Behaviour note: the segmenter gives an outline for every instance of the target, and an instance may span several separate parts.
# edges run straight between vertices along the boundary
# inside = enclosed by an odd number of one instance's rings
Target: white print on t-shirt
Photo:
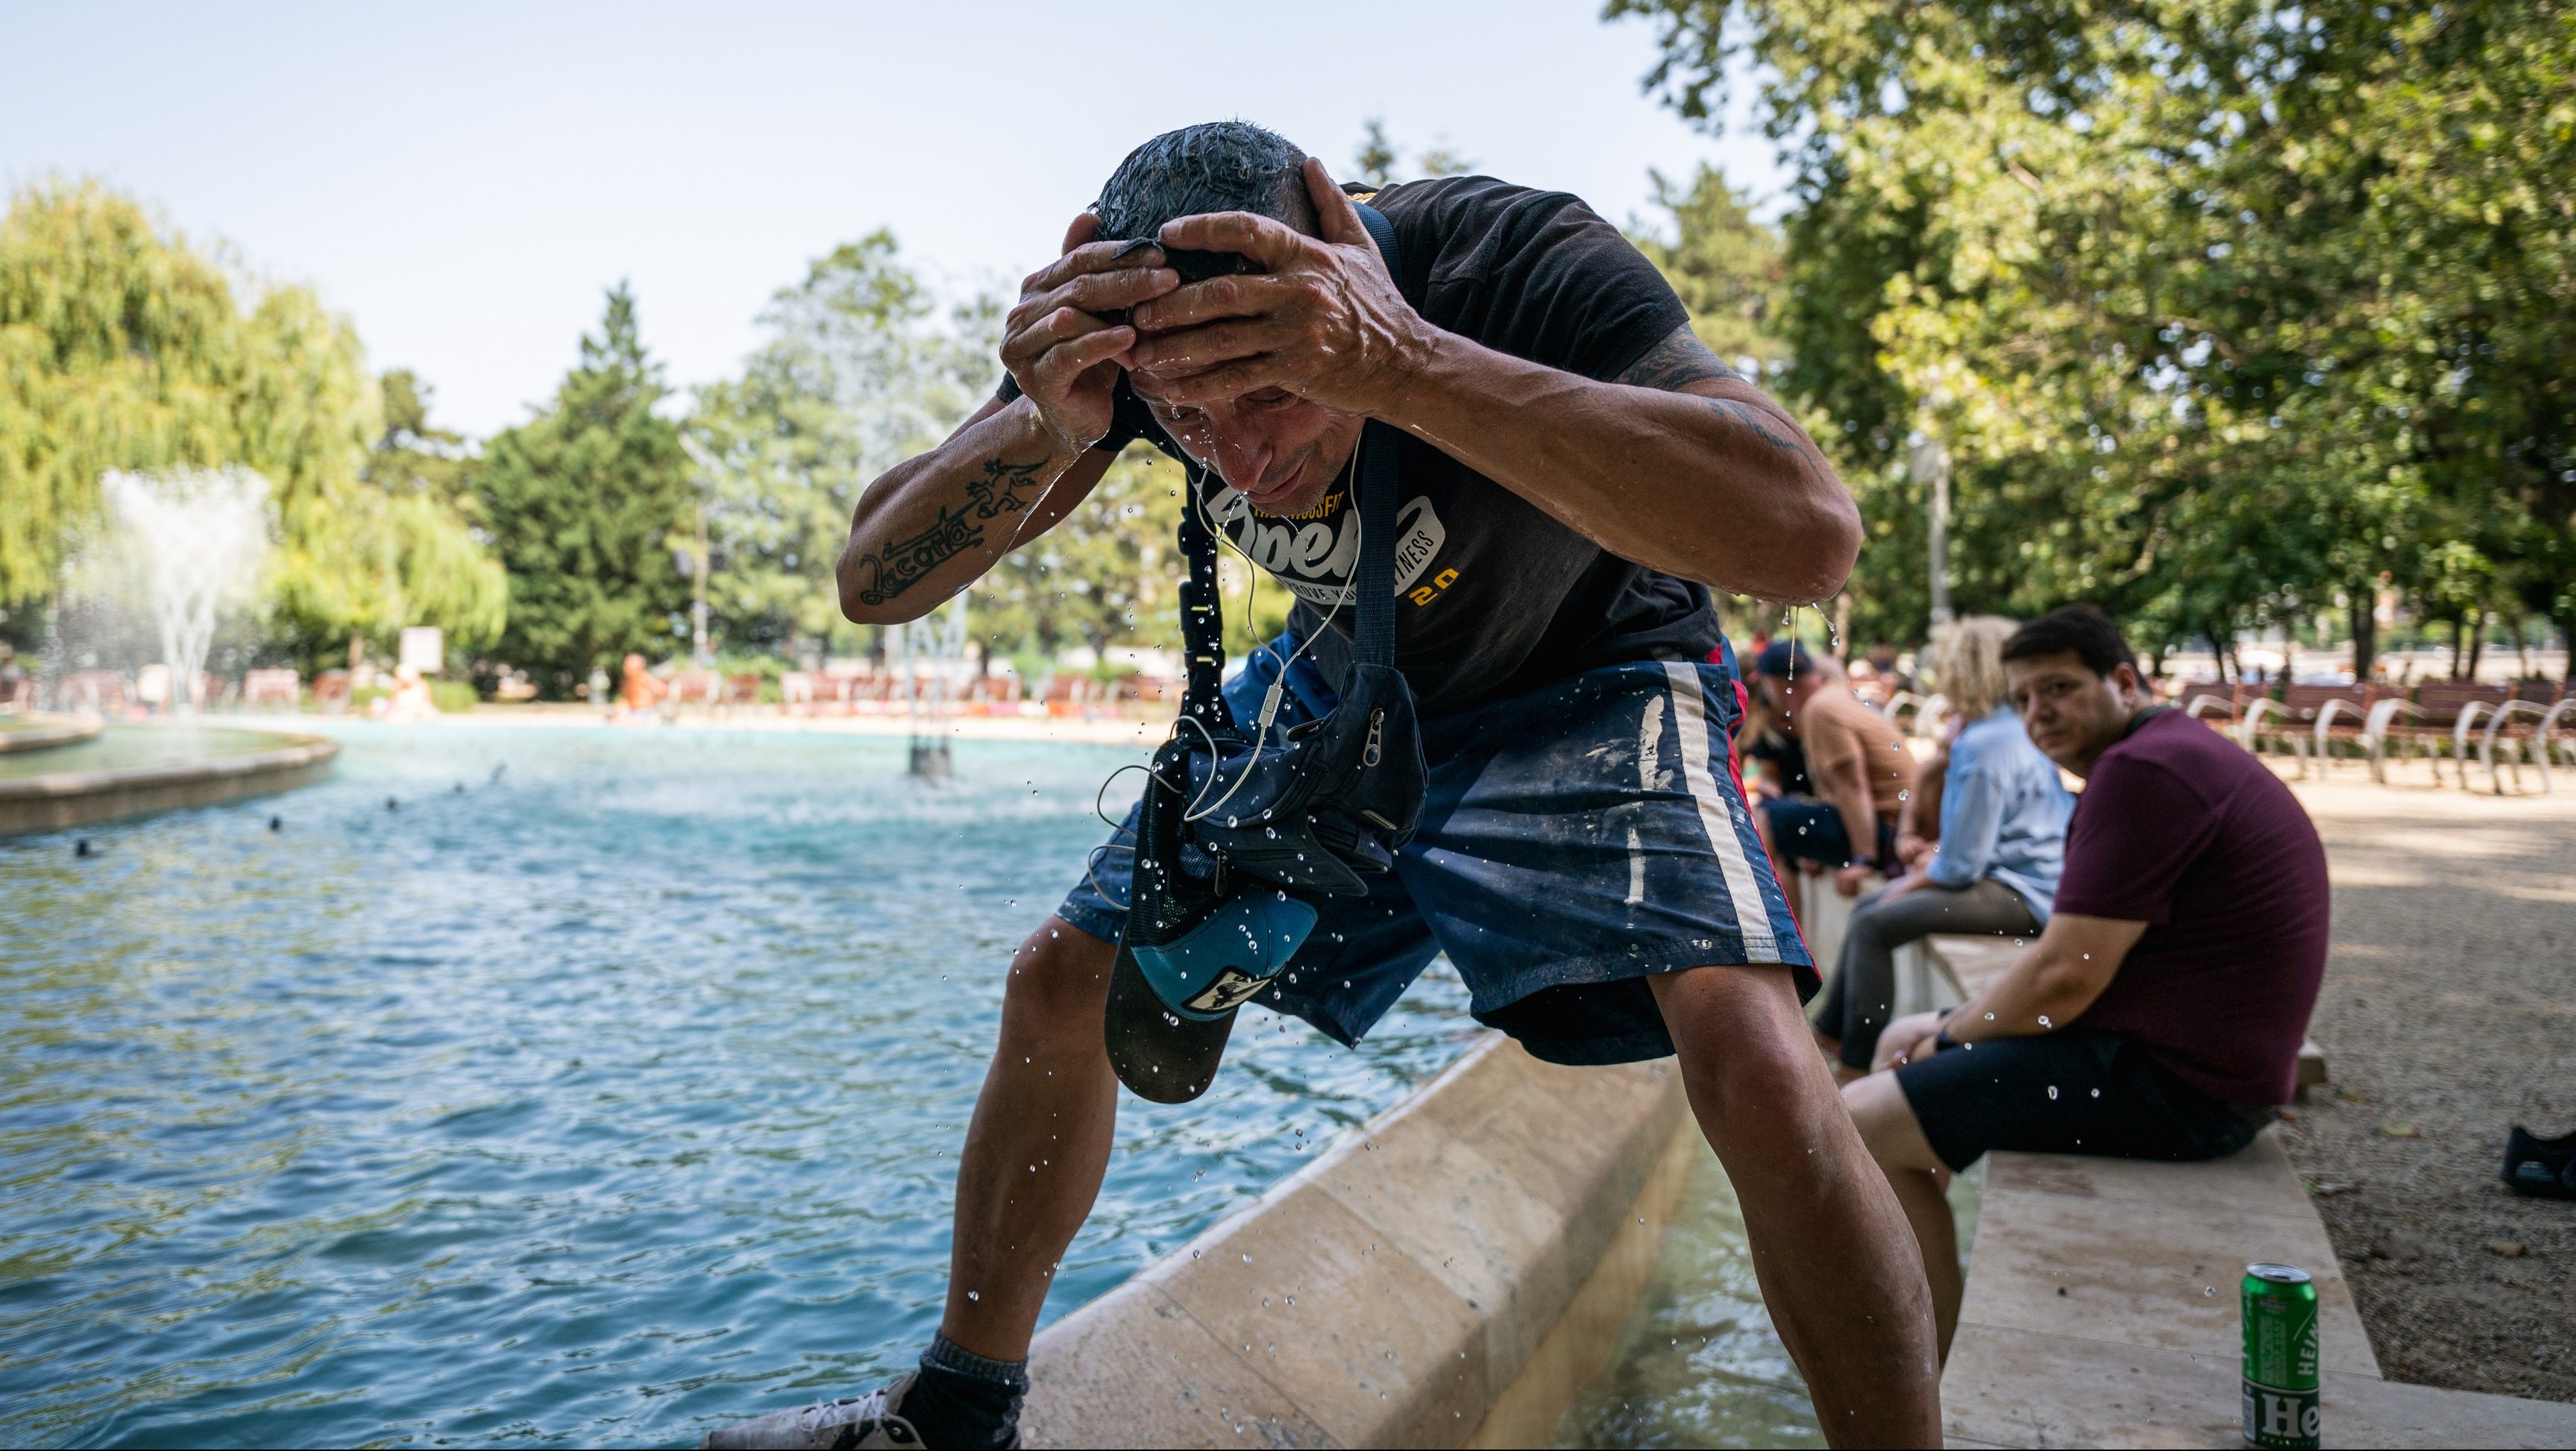
[[[1240,492],[1220,483],[1209,497],[1209,511],[1216,525],[1249,559],[1274,576],[1309,606],[1329,610],[1338,600],[1356,562],[1360,541],[1358,510],[1344,506],[1329,520],[1278,519],[1257,514]],[[1427,497],[1417,496],[1400,507],[1395,555],[1396,593],[1401,595],[1414,586],[1446,543],[1446,529]]]

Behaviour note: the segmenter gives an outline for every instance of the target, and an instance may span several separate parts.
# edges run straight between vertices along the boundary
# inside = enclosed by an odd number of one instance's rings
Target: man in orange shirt
[[[1802,870],[1780,874],[1792,911],[1804,918],[1801,874],[1832,869],[1838,892],[1856,896],[1869,875],[1895,866],[1894,834],[1899,812],[1915,786],[1917,763],[1896,726],[1850,693],[1838,662],[1787,640],[1774,641],[1758,656],[1756,686],[1774,717],[1802,748],[1816,797],[1772,797],[1761,802],[1756,822],[1775,862],[1797,861]]]

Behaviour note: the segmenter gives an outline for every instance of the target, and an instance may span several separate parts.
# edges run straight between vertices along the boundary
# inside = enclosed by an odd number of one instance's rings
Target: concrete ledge
[[[153,812],[207,805],[287,790],[325,778],[339,750],[338,743],[324,737],[278,734],[275,749],[201,760],[168,762],[117,769],[53,773],[0,780],[0,835],[56,830]]]
[[[1625,1320],[1680,1184],[1671,1147],[1689,1120],[1673,1062],[1575,1070],[1541,1063],[1498,1034],[1488,1034],[1440,1077],[1239,1212],[1037,1338],[1023,1432],[1029,1446],[1456,1446],[1468,1443],[1501,1407],[1494,1433],[1514,1440],[1551,1431],[1565,1400],[1608,1352],[1610,1334],[1580,1327]],[[1551,1334],[1574,1306],[1584,1307],[1564,1338]],[[1643,1218],[1652,1236],[1624,1233]]]
[[[104,729],[104,720],[93,716],[46,716],[29,716],[28,724],[10,729],[0,729],[0,754],[38,750],[80,743],[97,738]]]
[[[2576,1407],[2385,1382],[2319,1218],[2274,1134],[2267,1131],[2245,1150],[2224,1160],[2185,1164],[2010,1153],[1991,1154],[1958,1333],[1943,1378],[1945,1432],[1953,1445],[2044,1447],[2084,1445],[2239,1446],[2239,1281],[2247,1262],[2270,1259],[2308,1269],[2318,1289],[2325,1439],[2329,1445],[2576,1445]]]

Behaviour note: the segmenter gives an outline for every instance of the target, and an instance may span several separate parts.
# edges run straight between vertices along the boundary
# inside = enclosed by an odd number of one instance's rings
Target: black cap
[[[1114,966],[1106,1010],[1104,1039],[1111,1063],[1121,1083],[1138,1096],[1156,1103],[1175,1104],[1193,1101],[1210,1086],[1222,1061],[1238,1008],[1210,1022],[1172,1012],[1161,1000],[1126,946],[1122,943]]]

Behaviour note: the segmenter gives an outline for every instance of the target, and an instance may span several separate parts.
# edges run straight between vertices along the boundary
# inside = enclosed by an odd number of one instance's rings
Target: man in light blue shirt
[[[2000,650],[2014,623],[1998,617],[1972,617],[1944,630],[1935,643],[1936,680],[1964,722],[1950,745],[1936,852],[1854,908],[1837,971],[1816,1019],[1819,1036],[1839,1058],[1845,1079],[1865,1075],[1893,1007],[1895,949],[1934,932],[2035,936],[2045,924],[2060,873],[2066,829],[2074,804],[2054,765],[2032,745],[2018,717],[2005,702]]]

